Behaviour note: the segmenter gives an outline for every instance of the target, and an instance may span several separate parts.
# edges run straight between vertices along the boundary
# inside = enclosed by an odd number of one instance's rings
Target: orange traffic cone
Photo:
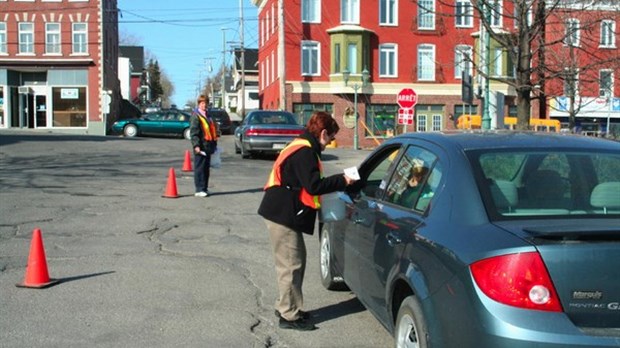
[[[168,181],[164,195],[161,197],[170,198],[177,198],[178,196],[176,181],[175,172],[174,173],[174,168],[171,167],[169,171]]]
[[[193,171],[191,162],[190,151],[188,150],[186,150],[185,154],[185,158],[184,163],[182,169],[183,172],[189,172]]]
[[[50,279],[47,267],[45,252],[41,235],[41,230],[37,227],[33,232],[25,278],[23,283],[16,284],[17,287],[38,288],[44,288],[56,284],[60,280]]]

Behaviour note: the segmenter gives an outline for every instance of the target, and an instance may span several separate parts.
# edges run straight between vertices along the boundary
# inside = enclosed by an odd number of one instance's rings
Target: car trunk
[[[551,221],[527,223],[511,221],[496,224],[520,236],[535,245],[544,261],[559,297],[564,311],[576,326],[603,335],[617,335],[620,324],[620,224],[617,219],[598,220],[582,219],[559,224]]]

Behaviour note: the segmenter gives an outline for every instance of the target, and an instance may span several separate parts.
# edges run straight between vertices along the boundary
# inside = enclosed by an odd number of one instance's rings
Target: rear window
[[[469,155],[478,178],[477,182],[488,212],[491,218],[498,219],[527,218],[544,216],[549,217],[565,217],[569,215],[580,215],[601,217],[605,215],[614,218],[620,217],[620,157],[619,153],[562,151],[547,151],[543,152],[503,150]]]

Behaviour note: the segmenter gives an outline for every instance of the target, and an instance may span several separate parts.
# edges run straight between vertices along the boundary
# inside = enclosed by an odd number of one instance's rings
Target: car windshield
[[[297,123],[294,118],[292,114],[278,112],[276,113],[258,113],[254,114],[250,120],[250,124],[281,124],[296,125]]]
[[[505,220],[546,216],[566,217],[567,215],[598,216],[607,215],[611,218],[620,218],[620,155],[616,152],[585,152],[562,150],[540,151],[502,150],[468,153],[470,158],[485,205],[491,219]]]

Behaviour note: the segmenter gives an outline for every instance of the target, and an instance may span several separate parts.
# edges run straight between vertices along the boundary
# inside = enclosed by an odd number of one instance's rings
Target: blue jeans
[[[210,173],[210,165],[211,157],[210,153],[205,156],[198,154],[194,154],[194,172],[195,192],[207,192],[208,185]]]

